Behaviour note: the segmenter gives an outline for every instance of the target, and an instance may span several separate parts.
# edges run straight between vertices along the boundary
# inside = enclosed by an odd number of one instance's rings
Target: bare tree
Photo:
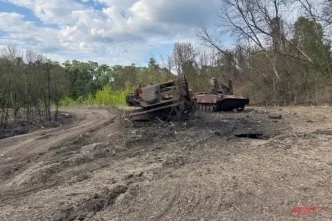
[[[222,0],[222,9],[220,15],[220,22],[218,27],[223,29],[225,33],[230,33],[242,42],[247,41],[251,45],[255,45],[260,49],[262,53],[265,53],[271,65],[275,68],[276,60],[276,53],[285,56],[292,56],[300,60],[304,60],[308,62],[312,63],[312,59],[303,51],[286,38],[286,33],[285,26],[287,15],[283,13],[287,7],[290,7],[290,2],[283,0]],[[201,26],[198,31],[198,36],[206,45],[214,47],[224,54],[225,50],[216,41],[207,30],[204,26]],[[296,56],[286,53],[282,46],[287,44],[291,45],[297,49],[302,56]],[[273,42],[273,48],[275,53],[271,53],[271,48],[269,48],[267,44],[269,40]],[[277,69],[274,68],[275,75],[279,79],[280,77]],[[277,43],[280,46],[276,46]]]
[[[197,52],[193,45],[190,43],[176,43],[173,50],[173,55],[172,53],[174,65],[178,74],[181,74],[183,70],[183,65],[186,63],[190,62],[194,62],[196,58],[197,54]]]
[[[265,56],[273,75],[269,75],[257,69],[253,71],[259,72],[266,79],[266,83],[271,81],[272,87],[272,97],[273,103],[277,103],[278,91],[278,85],[285,74],[289,73],[280,63],[285,60],[295,59],[299,62],[304,62],[313,65],[313,59],[300,47],[293,42],[290,36],[292,33],[291,24],[294,21],[288,20],[287,8],[293,7],[294,2],[283,0],[222,0],[222,8],[219,17],[220,21],[217,27],[221,29],[223,34],[230,33],[242,45],[247,45],[254,49],[248,57],[260,55],[261,54]],[[198,29],[197,33],[199,38],[203,44],[209,47],[214,48],[227,57],[239,68],[244,68],[243,63],[239,63],[241,58],[229,54],[227,49],[224,48],[218,39],[211,34],[203,24]],[[252,69],[255,67],[251,65],[248,67]],[[293,53],[294,49],[297,53]],[[250,62],[249,58],[246,62]]]

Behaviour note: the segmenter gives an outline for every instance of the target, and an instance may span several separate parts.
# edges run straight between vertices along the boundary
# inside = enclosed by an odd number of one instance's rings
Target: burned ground
[[[38,131],[31,134],[0,140],[0,220],[7,220],[295,220],[328,220],[332,213],[329,209],[332,203],[331,190],[332,162],[329,156],[332,152],[330,148],[332,121],[332,108],[309,108],[277,109],[255,108],[236,113],[204,113],[198,112],[187,121],[181,122],[162,122],[158,120],[152,122],[131,124],[121,118],[122,113],[114,108],[106,109],[66,110],[75,115],[75,120],[69,125],[46,131]],[[308,206],[321,206],[325,209],[307,215],[293,215],[289,212],[297,205]],[[282,115],[281,119],[269,117]]]
[[[61,127],[62,125],[69,124],[72,120],[72,116],[69,114],[62,112],[64,113],[62,113],[58,115],[58,119],[55,121],[49,121],[42,119],[38,118],[31,120],[18,120],[15,122],[13,121],[1,126],[0,131],[0,139],[2,139],[9,138],[14,136],[27,134],[40,129],[49,128]]]

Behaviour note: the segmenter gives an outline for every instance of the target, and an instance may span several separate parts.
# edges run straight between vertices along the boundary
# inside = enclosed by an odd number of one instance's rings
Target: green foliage
[[[125,97],[127,93],[127,90],[113,91],[110,86],[107,86],[102,89],[104,90],[97,91],[95,100],[95,104],[100,105],[125,105]]]
[[[84,100],[82,96],[79,96],[76,101],[78,104],[83,104],[84,102]]]
[[[176,43],[172,52],[163,66],[153,58],[149,59],[147,66],[138,68],[135,64],[125,66],[119,65],[110,66],[91,61],[83,62],[72,60],[61,64],[44,59],[31,59],[27,62],[11,48],[5,56],[0,57],[0,108],[7,108],[24,107],[28,115],[33,108],[40,110],[49,108],[51,104],[64,106],[79,105],[125,105],[125,97],[138,85],[144,86],[149,84],[165,82],[175,78],[174,71],[187,77],[189,87],[195,92],[208,91],[209,77],[216,77],[220,86],[231,88],[234,84],[235,95],[250,96],[252,103],[276,105],[302,104],[308,102],[331,102],[332,89],[332,63],[331,48],[325,36],[324,28],[321,24],[304,17],[299,17],[294,24],[292,37],[286,36],[280,31],[282,22],[279,18],[273,19],[269,32],[273,33],[271,39],[267,39],[267,45],[256,48],[249,44],[247,46],[239,45],[232,50],[211,51],[205,52],[200,50],[190,43]],[[31,58],[39,57],[32,54]],[[31,52],[26,52],[28,57]]]
[[[89,94],[85,102],[87,105],[93,105],[95,102],[94,95],[93,97],[92,93],[89,93]]]
[[[327,60],[331,57],[330,50],[330,45],[324,42],[324,33],[321,24],[315,22],[304,17],[299,17],[294,25],[294,37],[293,42],[311,58],[313,62],[313,68],[320,71],[327,71],[329,64],[329,60]]]
[[[3,113],[10,110],[15,121],[18,117],[27,119],[40,118],[45,118],[48,120],[52,120],[54,114],[51,113],[51,105],[53,104],[58,105],[61,98],[67,94],[69,90],[69,79],[66,77],[65,68],[58,63],[53,61],[42,55],[40,55],[29,49],[25,52],[20,51],[15,47],[10,45],[0,49],[0,107]],[[0,126],[6,124],[8,120],[2,114],[0,121]],[[22,113],[17,113],[19,109]]]
[[[65,107],[70,106],[74,104],[74,100],[72,98],[68,96],[64,97],[60,100],[60,105],[63,106],[67,106]]]
[[[62,106],[84,105],[90,106],[94,106],[117,105],[125,106],[126,104],[125,99],[127,94],[134,90],[133,89],[130,85],[128,81],[125,88],[121,90],[116,91],[112,90],[111,86],[106,86],[102,89],[101,90],[97,90],[95,95],[94,97],[91,92],[85,100],[82,96],[81,96],[74,100],[70,97],[67,96],[61,99],[60,104]]]

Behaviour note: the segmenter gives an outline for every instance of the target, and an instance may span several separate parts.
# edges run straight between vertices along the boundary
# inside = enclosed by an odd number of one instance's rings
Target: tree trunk
[[[48,70],[48,107],[47,105],[48,111],[48,116],[47,116],[49,121],[53,120],[52,119],[51,114],[51,88],[50,84],[51,86],[51,81],[50,70]]]
[[[56,108],[54,117],[56,122],[58,119],[58,113],[59,101],[57,88],[57,84],[55,84],[55,102]]]
[[[48,115],[47,111],[48,113],[47,102],[46,97],[44,89],[42,89],[43,98],[44,102],[44,109],[46,119]]]

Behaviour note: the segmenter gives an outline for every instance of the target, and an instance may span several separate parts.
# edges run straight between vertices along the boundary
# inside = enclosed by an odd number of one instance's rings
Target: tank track
[[[201,111],[213,112],[220,111],[220,106],[216,104],[196,104],[196,108]]]
[[[215,104],[206,104],[196,103],[196,109],[200,111],[213,112],[218,112],[224,110],[221,103]],[[240,112],[243,111],[245,106],[243,105],[244,106],[240,106],[236,108],[233,108]],[[232,109],[225,109],[225,111],[232,111]]]

